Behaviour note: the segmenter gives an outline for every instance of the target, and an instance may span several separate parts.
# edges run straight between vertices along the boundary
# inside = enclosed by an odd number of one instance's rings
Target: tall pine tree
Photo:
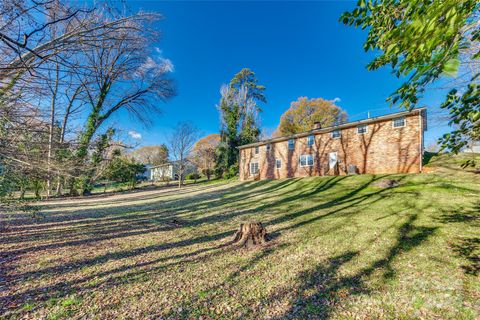
[[[262,110],[259,104],[267,102],[264,93],[265,87],[259,84],[254,72],[247,68],[244,68],[232,78],[229,84],[222,86],[221,93],[221,99],[218,107],[221,119],[221,143],[218,150],[216,170],[218,174],[227,173],[227,176],[235,175],[238,171],[238,151],[237,147],[241,145],[258,141],[261,131],[259,127],[259,114]]]

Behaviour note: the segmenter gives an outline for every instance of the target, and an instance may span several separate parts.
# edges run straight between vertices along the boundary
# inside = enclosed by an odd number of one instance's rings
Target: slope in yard
[[[474,319],[479,317],[480,176],[459,170],[457,162],[436,161],[449,164],[431,174],[376,176],[371,175],[327,177],[241,183],[221,183],[177,189],[154,190],[94,199],[83,199],[41,203],[41,219],[20,213],[2,213],[0,295],[0,315],[6,318],[138,318],[269,319],[298,318],[429,318]],[[267,247],[251,250],[239,250],[225,245],[241,223],[253,219],[262,221],[273,238]],[[377,183],[385,178],[399,180],[399,187],[383,188]]]

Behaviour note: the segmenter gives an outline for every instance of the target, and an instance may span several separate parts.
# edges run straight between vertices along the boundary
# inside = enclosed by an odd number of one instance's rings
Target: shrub
[[[118,182],[129,182],[132,189],[134,189],[137,181],[137,175],[143,173],[145,170],[145,165],[137,163],[127,158],[123,157],[115,157],[108,165],[106,169],[104,174],[107,179]]]
[[[224,173],[222,168],[220,167],[216,167],[214,170],[215,177],[218,179],[222,178]]]
[[[225,173],[224,177],[227,179],[233,178],[233,177],[237,176],[239,169],[238,165],[232,165],[232,167],[231,165],[226,173]]]
[[[197,173],[191,173],[187,175],[186,178],[188,180],[194,180],[196,183],[196,180],[200,178],[200,175]]]

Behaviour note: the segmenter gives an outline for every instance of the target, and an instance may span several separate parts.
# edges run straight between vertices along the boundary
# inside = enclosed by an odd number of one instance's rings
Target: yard
[[[181,190],[170,188],[127,193],[87,199],[46,201],[39,203],[41,213],[36,218],[24,213],[1,213],[0,238],[0,318],[171,319],[293,319],[413,318],[478,319],[480,312],[480,175],[460,171],[457,158],[433,158],[429,164],[431,173],[416,175],[363,175],[248,182],[219,182],[188,186]],[[267,247],[249,250],[239,250],[226,244],[241,222],[253,220],[262,221],[273,238]],[[385,178],[398,179],[401,185],[394,188],[380,188],[377,183]]]

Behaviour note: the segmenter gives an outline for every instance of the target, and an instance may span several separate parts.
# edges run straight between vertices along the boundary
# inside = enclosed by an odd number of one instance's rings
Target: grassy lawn
[[[458,158],[441,157],[430,160],[431,173],[418,175],[373,175],[324,177],[240,183],[236,182],[188,186],[181,190],[173,188],[119,194],[101,198],[48,201],[40,204],[42,217],[35,219],[24,213],[1,213],[0,238],[0,318],[167,319],[375,319],[379,318],[412,319],[478,319],[480,312],[480,175],[460,171]],[[261,220],[274,238],[267,247],[250,250],[240,250],[225,245],[242,221]],[[397,188],[380,188],[377,183],[386,177],[401,181]]]

